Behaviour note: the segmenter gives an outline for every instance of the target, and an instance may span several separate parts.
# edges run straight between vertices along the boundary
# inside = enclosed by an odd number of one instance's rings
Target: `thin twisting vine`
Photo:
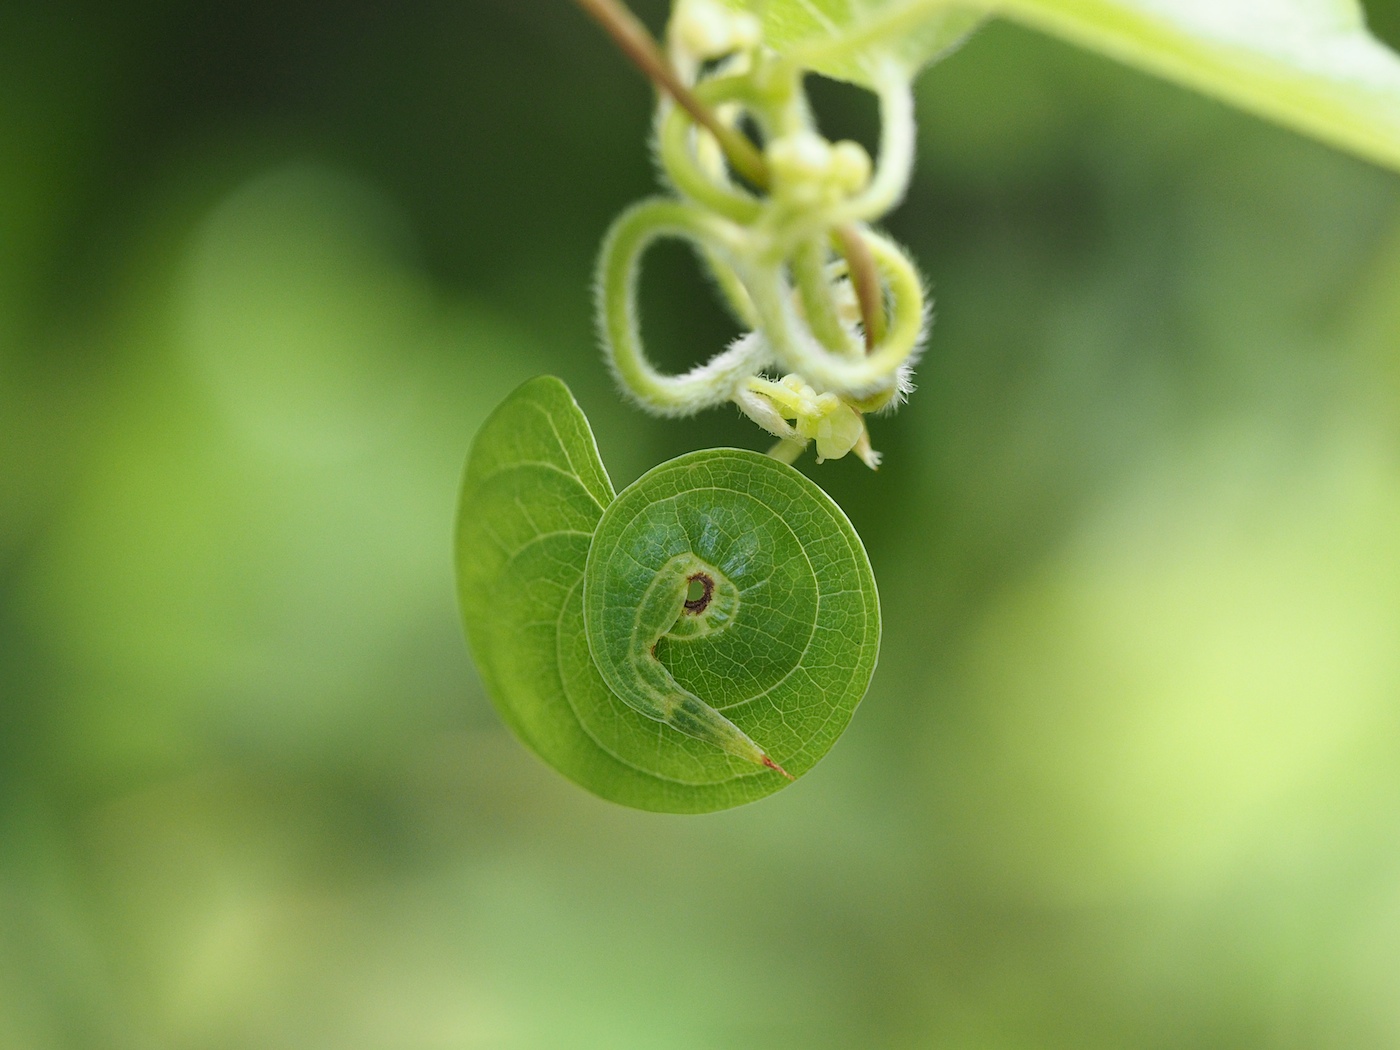
[[[675,195],[649,198],[624,211],[607,232],[598,263],[596,290],[600,332],[606,358],[620,385],[638,405],[662,416],[684,416],[729,402],[779,440],[769,454],[790,463],[814,440],[819,463],[854,452],[873,469],[881,459],[871,446],[863,415],[898,405],[911,390],[910,375],[926,334],[927,314],[922,280],[905,250],[870,226],[896,205],[906,191],[914,156],[914,121],[908,69],[892,60],[869,70],[880,104],[882,130],[877,163],[855,141],[830,142],[818,132],[803,87],[804,65],[764,48],[759,20],[708,0],[679,0],[667,28],[666,69],[656,115],[657,158]],[[651,362],[642,343],[636,298],[641,259],[647,248],[662,237],[689,241],[710,272],[730,312],[749,331],[705,363],[679,376],[660,373]],[[607,26],[613,4],[579,0]],[[756,161],[744,125],[755,126],[764,145]]]

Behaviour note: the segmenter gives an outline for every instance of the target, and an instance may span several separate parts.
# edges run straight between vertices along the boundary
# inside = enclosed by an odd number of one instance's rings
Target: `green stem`
[[[664,416],[683,416],[727,402],[743,382],[768,364],[769,351],[763,340],[751,336],[739,340],[709,362],[677,377],[658,372],[648,359],[642,345],[636,298],[637,278],[641,256],[654,241],[667,236],[692,242],[708,255],[716,256],[731,271],[739,270],[730,247],[743,231],[693,205],[666,198],[651,198],[623,212],[607,233],[598,264],[597,311],[607,361],[622,385],[645,407]]]
[[[707,248],[702,248],[707,268],[721,294],[723,301],[736,321],[741,325],[751,330],[756,329],[759,322],[750,296],[734,270],[726,261],[713,251]]]
[[[837,224],[851,221],[864,222],[874,221],[892,210],[902,199],[907,189],[915,158],[916,128],[912,90],[907,76],[898,65],[891,62],[880,69],[875,78],[880,111],[881,135],[874,176],[864,191],[845,204],[834,219]]]
[[[791,261],[792,275],[801,297],[808,327],[819,342],[832,352],[849,354],[852,350],[850,337],[838,314],[832,295],[832,286],[827,271],[827,247],[824,239],[813,238],[798,246]]]
[[[857,360],[831,354],[814,339],[796,312],[787,286],[776,267],[757,266],[739,270],[763,323],[761,328],[783,366],[799,373],[817,388],[859,397],[893,388],[899,368],[911,360],[918,349],[923,330],[924,312],[922,284],[912,264],[893,242],[870,230],[865,236],[888,288],[892,305],[892,319],[884,340],[869,355]]]
[[[660,159],[667,175],[677,190],[687,197],[736,222],[752,223],[760,213],[761,205],[758,200],[717,182],[711,174],[702,168],[694,150],[691,134],[696,125],[687,112],[679,107],[669,108],[662,121],[658,139]]]

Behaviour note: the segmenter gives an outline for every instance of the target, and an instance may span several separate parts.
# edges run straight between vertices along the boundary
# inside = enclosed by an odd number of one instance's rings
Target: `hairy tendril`
[[[871,226],[902,200],[913,165],[915,128],[908,70],[893,61],[869,71],[878,96],[882,125],[877,162],[855,141],[831,142],[818,132],[803,87],[804,66],[764,47],[759,20],[710,0],[677,0],[666,34],[666,75],[656,114],[657,155],[673,195],[649,198],[622,212],[607,233],[598,261],[596,291],[600,334],[607,362],[624,391],[647,411],[676,418],[730,402],[778,441],[769,454],[790,463],[814,440],[819,462],[855,452],[873,470],[881,459],[870,445],[864,414],[897,406],[912,389],[910,376],[927,331],[928,313],[922,279],[905,250]],[[736,320],[749,330],[707,361],[680,376],[661,373],[651,364],[642,342],[636,296],[641,262],[648,247],[662,237],[689,241]],[[754,127],[763,145],[757,159],[744,127]]]

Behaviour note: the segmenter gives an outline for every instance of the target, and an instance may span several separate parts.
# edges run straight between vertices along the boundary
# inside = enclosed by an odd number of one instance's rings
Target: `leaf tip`
[[[796,778],[790,774],[768,756],[764,754],[761,761],[762,765],[777,772],[790,781],[795,781]]]

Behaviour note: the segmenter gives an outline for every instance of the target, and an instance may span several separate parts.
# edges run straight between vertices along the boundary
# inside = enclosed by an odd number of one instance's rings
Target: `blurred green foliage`
[[[760,434],[728,412],[679,423],[645,419],[615,398],[594,352],[588,283],[599,236],[620,206],[648,192],[649,91],[575,10],[556,0],[340,6],[295,0],[237,6],[15,1],[0,7],[0,1045],[8,1048],[877,1047],[1400,1047],[1400,177],[1022,30],[994,24],[920,81],[921,155],[916,185],[891,225],[931,276],[940,310],[912,405],[874,427],[888,467],[803,466],[845,506],[867,543],[882,589],[887,634],[873,689],[835,752],[803,782],[758,806],[698,819],[629,812],[574,789],[508,737],[475,682],[452,603],[450,536],[457,477],[470,435],[496,400],[531,373],[557,372],[580,396],[620,485],[661,459],[707,444],[763,445]],[[661,251],[644,287],[651,340],[675,366],[708,354],[730,331],[682,251]],[[855,88],[816,84],[830,131],[870,139],[872,106]],[[1372,2],[1372,25],[1400,42],[1400,3]]]

